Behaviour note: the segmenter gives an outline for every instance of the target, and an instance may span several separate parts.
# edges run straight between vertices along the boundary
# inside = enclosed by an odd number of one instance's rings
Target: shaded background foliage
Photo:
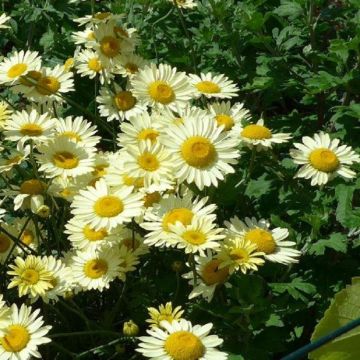
[[[360,227],[360,180],[349,182],[335,180],[321,188],[312,188],[306,180],[293,180],[296,168],[288,156],[289,144],[284,144],[272,151],[257,154],[254,161],[250,161],[250,153],[245,151],[235,173],[216,189],[209,189],[206,194],[219,205],[218,214],[219,223],[235,215],[241,218],[252,216],[269,218],[274,226],[288,227],[292,239],[304,253],[299,264],[288,267],[267,263],[256,275],[234,276],[232,289],[221,289],[210,305],[203,301],[187,302],[189,290],[180,272],[173,271],[173,261],[187,261],[181,252],[153,250],[137,272],[130,274],[124,286],[115,283],[106,293],[88,292],[44,310],[47,322],[54,325],[53,333],[80,332],[94,329],[121,333],[122,322],[131,318],[140,325],[141,331],[145,330],[146,308],[171,300],[186,307],[186,316],[196,323],[213,322],[216,330],[224,339],[224,349],[232,354],[231,359],[261,360],[276,359],[307,343],[317,321],[322,315],[334,293],[350,282],[351,277],[359,274],[359,236],[352,230]],[[170,64],[183,71],[223,73],[238,83],[241,89],[238,100],[244,102],[256,119],[262,116],[273,129],[292,133],[296,140],[323,129],[359,151],[360,83],[360,0],[354,0],[202,0],[196,10],[184,11],[183,16],[166,0],[147,0],[129,1],[96,1],[95,10],[127,14],[126,23],[138,28],[142,41],[138,52],[146,58]],[[61,0],[2,0],[1,8],[12,16],[12,30],[0,37],[0,46],[4,55],[14,48],[38,50],[49,66],[64,62],[76,50],[69,34],[77,28],[71,19],[91,13],[90,1],[74,4]],[[95,336],[60,337],[44,351],[44,358],[59,359],[73,358],[70,353],[82,353],[83,359],[136,359],[140,356],[133,354],[134,342],[128,339],[120,339],[116,345],[98,347],[113,340],[106,333]],[[76,92],[71,97],[91,112],[95,112],[94,83],[77,77]],[[68,108],[64,113],[81,114],[77,108]],[[11,101],[21,107],[21,99],[10,97]],[[0,90],[1,96],[10,96],[6,90]],[[103,141],[104,150],[109,146]]]

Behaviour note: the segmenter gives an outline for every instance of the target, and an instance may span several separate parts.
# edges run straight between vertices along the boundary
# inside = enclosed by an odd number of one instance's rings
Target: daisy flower
[[[169,224],[169,227],[172,232],[171,236],[172,236],[177,248],[184,249],[185,253],[198,253],[202,256],[205,256],[205,251],[208,249],[217,250],[220,245],[218,241],[226,236],[222,234],[223,228],[217,228],[215,223],[211,219],[204,217],[198,217],[195,215],[192,219],[190,224],[185,225],[180,222],[176,222],[175,224]]]
[[[150,115],[145,111],[137,116],[130,117],[129,122],[124,122],[120,124],[121,131],[118,135],[117,139],[119,147],[126,147],[130,145],[136,145],[142,142],[147,141],[151,141],[152,144],[158,141],[158,137],[163,130],[164,124],[159,121],[158,116]]]
[[[131,145],[126,148],[128,156],[124,156],[125,166],[127,170],[136,178],[144,178],[144,188],[152,189],[148,191],[161,191],[172,188],[173,179],[173,159],[171,155],[167,150],[167,149],[158,143],[152,144],[150,140],[148,140],[137,145]]]
[[[229,222],[225,222],[229,235],[242,236],[246,240],[256,245],[257,250],[263,253],[265,258],[270,261],[285,264],[295,263],[298,262],[298,258],[301,254],[301,252],[292,248],[297,244],[294,242],[285,240],[289,235],[287,228],[277,228],[270,230],[270,223],[263,218],[258,221],[254,218],[245,218],[245,222],[240,221],[237,217],[233,217]]]
[[[17,144],[17,149],[12,149],[9,154],[5,157],[1,157],[0,160],[0,172],[7,172],[11,170],[15,165],[20,165],[29,155],[31,150],[31,146],[29,145],[23,146],[22,142]]]
[[[64,178],[63,176],[57,176],[53,178],[48,188],[48,194],[49,194],[55,197],[59,197],[67,201],[71,202],[76,194],[78,194],[79,190],[82,189],[88,185],[92,177],[90,173],[84,175],[78,176],[74,178],[72,177],[68,177]]]
[[[6,273],[12,276],[11,282],[9,283],[8,288],[9,289],[16,287],[18,288],[19,297],[29,294],[33,298],[39,295],[44,295],[47,290],[53,287],[51,282],[52,278],[51,274],[48,270],[42,258],[32,255],[28,255],[25,260],[20,257],[16,257],[13,264],[9,264],[10,270]]]
[[[21,76],[25,76],[32,71],[36,71],[40,70],[41,66],[41,59],[38,55],[38,52],[26,51],[21,50],[20,52],[15,51],[14,53],[7,58],[4,58],[0,65],[0,84],[14,85],[19,80]]]
[[[119,255],[120,261],[121,271],[118,277],[120,280],[125,281],[127,272],[132,272],[136,270],[136,266],[140,263],[139,257],[130,249],[126,246],[120,244],[119,248]]]
[[[344,145],[339,146],[340,140],[335,138],[331,140],[329,134],[322,132],[315,134],[313,138],[306,136],[302,138],[302,143],[295,143],[294,145],[297,149],[291,149],[290,154],[295,164],[302,165],[296,174],[295,177],[311,179],[311,186],[326,184],[330,180],[339,175],[346,178],[354,178],[357,174],[348,167],[354,163],[360,163],[360,156],[354,152],[350,146]]]
[[[101,24],[95,28],[94,33],[96,41],[94,44],[94,48],[99,56],[101,63],[106,67],[113,67],[114,65],[119,63],[120,58],[122,54],[132,52],[134,48],[134,43],[120,36],[113,30],[117,30],[112,23],[107,24]]]
[[[194,359],[203,360],[226,360],[229,355],[216,349],[216,347],[222,344],[223,340],[216,335],[209,335],[213,325],[209,323],[203,326],[199,325],[193,326],[189,321],[182,319],[178,321],[175,320],[170,323],[165,320],[161,322],[161,328],[153,328],[146,331],[151,336],[145,336],[139,337],[140,342],[136,351],[140,352],[143,356],[154,360],[160,357],[164,360]]]
[[[104,84],[105,81],[110,82],[113,76],[102,64],[98,54],[93,50],[87,49],[83,49],[85,50],[80,51],[76,57],[76,65],[77,73],[81,75],[81,77],[87,77],[92,79],[99,75],[100,84]]]
[[[170,323],[175,320],[177,321],[183,318],[180,317],[183,315],[184,311],[181,306],[178,306],[174,308],[172,302],[167,302],[166,304],[162,304],[157,308],[151,307],[147,308],[150,319],[147,319],[146,322],[149,323],[151,328],[157,328],[161,327],[160,323],[165,320],[169,322]]]
[[[153,107],[162,108],[164,107],[176,111],[177,106],[182,107],[186,106],[189,100],[191,100],[193,96],[193,92],[185,72],[177,72],[177,69],[165,64],[160,64],[158,68],[154,63],[145,67],[141,70],[130,80],[135,96],[142,100],[147,104]]]
[[[22,304],[20,310],[15,303],[11,307],[11,316],[9,325],[4,330],[4,335],[0,340],[0,358],[3,360],[28,360],[31,358],[41,358],[41,355],[38,351],[38,346],[44,344],[48,343],[51,341],[49,337],[44,336],[51,330],[52,326],[44,326],[43,316],[39,316],[40,308],[32,312],[32,308]]]
[[[74,89],[73,73],[65,70],[63,66],[57,65],[53,68],[42,68],[41,72],[30,74],[31,81],[27,79],[23,81],[21,86],[18,86],[16,89],[32,101],[43,103],[49,101],[63,102],[62,95],[75,90]]]
[[[115,90],[115,94],[106,87],[100,88],[100,95],[96,97],[96,101],[100,104],[98,107],[100,115],[107,118],[107,122],[108,121],[116,120],[121,121],[125,119],[129,120],[132,116],[136,116],[147,110],[146,106],[135,97],[133,92],[129,90],[123,90],[119,85],[115,84],[114,88]]]
[[[52,285],[52,288],[47,290],[44,294],[41,295],[42,300],[46,303],[58,301],[59,297],[64,297],[71,287],[72,281],[72,273],[70,268],[66,266],[64,262],[60,259],[57,259],[53,256],[43,256],[42,260],[52,277],[50,281]]]
[[[220,102],[216,102],[208,105],[208,109],[211,115],[216,121],[218,126],[224,126],[224,131],[228,131],[232,129],[235,124],[241,124],[242,120],[249,120],[250,116],[249,110],[243,108],[244,104],[240,103],[236,103],[235,105],[231,105],[230,101],[224,101]]]
[[[88,225],[82,221],[76,216],[72,217],[65,226],[66,231],[65,229],[64,233],[68,235],[68,238],[72,245],[75,249],[79,249],[83,251],[90,251],[98,249],[105,245],[119,243],[123,235],[124,231],[122,227],[116,227],[110,231],[104,228],[96,230]]]
[[[24,110],[15,112],[4,124],[4,132],[5,138],[11,141],[19,142],[22,144],[29,140],[33,140],[35,144],[39,144],[48,141],[53,132],[55,124],[55,119],[51,118],[48,113],[40,114],[35,109],[30,112]]]
[[[114,247],[105,247],[96,251],[78,251],[72,260],[71,267],[74,279],[84,290],[88,290],[95,289],[101,291],[110,286],[110,282],[114,280],[119,274],[121,270],[120,265],[121,261],[118,250]]]
[[[258,266],[263,265],[265,261],[260,257],[265,253],[257,251],[258,248],[256,244],[248,240],[243,237],[237,236],[230,236],[225,239],[221,246],[221,248],[217,257],[221,262],[219,269],[226,267],[230,268],[229,269],[229,273],[231,274],[236,271],[241,271],[244,275],[250,270],[258,271]]]
[[[9,16],[8,16],[4,13],[3,12],[0,16],[0,29],[3,29],[10,28],[10,26],[5,24],[12,18]]]
[[[196,284],[194,278],[194,272],[192,271],[182,275],[182,277],[189,280],[189,285],[193,286],[193,289],[187,298],[192,299],[199,296],[203,297],[207,302],[211,301],[214,295],[216,288],[223,285],[227,287],[231,287],[230,283],[226,282],[229,278],[229,270],[227,266],[220,268],[221,260],[213,257],[210,250],[208,250],[204,256],[195,256],[196,266],[196,272],[198,275]]]
[[[144,179],[140,177],[141,178],[134,177],[132,173],[129,172],[123,160],[123,152],[121,152],[121,156],[119,156],[118,161],[111,164],[107,171],[107,173],[104,178],[109,186],[114,188],[118,187],[127,186],[133,187],[138,190],[144,187]]]
[[[74,41],[75,45],[83,45],[87,48],[93,48],[96,42],[96,40],[93,27],[87,27],[85,30],[81,31],[73,32],[71,35],[72,40]]]
[[[127,77],[131,78],[147,65],[149,64],[149,62],[140,56],[136,54],[126,54],[120,56],[118,64],[117,64],[114,69],[114,73],[122,75],[123,77]]]
[[[251,148],[254,148],[258,151],[264,150],[272,148],[272,144],[278,144],[287,142],[291,138],[291,134],[287,133],[273,133],[272,130],[264,126],[264,119],[259,119],[256,124],[250,124],[243,127],[240,123],[233,127],[231,134],[234,138],[240,139],[243,143],[245,145]]]
[[[145,244],[156,246],[172,246],[176,245],[176,241],[170,236],[171,232],[170,224],[182,223],[185,226],[190,225],[194,216],[201,217],[207,217],[211,220],[215,220],[216,216],[213,212],[215,211],[216,207],[214,204],[206,205],[208,198],[194,198],[189,194],[187,194],[182,198],[175,195],[170,195],[166,198],[162,198],[159,203],[150,208],[145,212],[144,221],[140,226],[150,232],[145,235]]]
[[[179,8],[188,9],[192,9],[197,6],[197,3],[193,0],[175,0],[176,4]],[[174,0],[167,0],[170,2],[174,5]]]
[[[5,336],[4,329],[8,327],[11,321],[11,311],[9,307],[7,306],[5,301],[3,301],[3,296],[4,295],[0,294],[0,336]],[[1,340],[0,343],[1,345]]]
[[[10,117],[13,111],[12,110],[6,102],[2,101],[0,101],[0,130],[3,129],[5,123]]]
[[[112,189],[107,185],[103,178],[96,182],[95,187],[89,187],[85,190],[80,190],[79,195],[74,196],[74,200],[71,205],[73,214],[78,216],[79,220],[83,221],[96,230],[103,228],[109,230],[121,224],[130,222],[132,218],[141,215],[143,202],[141,200],[142,195],[137,193],[132,193],[132,187],[125,186]]]
[[[203,95],[207,98],[216,98],[223,99],[236,97],[239,90],[236,84],[223,74],[218,75],[214,75],[210,72],[206,74],[202,73],[201,72],[200,76],[193,74],[189,74],[189,78],[195,93],[194,95],[197,99]]]
[[[14,199],[14,209],[15,211],[21,208],[31,208],[32,202],[37,200],[43,203],[43,197],[46,191],[47,185],[43,182],[37,179],[28,179],[23,181],[18,189],[18,193]]]
[[[132,251],[135,256],[140,256],[149,253],[149,249],[147,245],[145,244],[144,243],[144,239],[142,235],[141,235],[137,232],[131,229],[125,228],[123,228],[120,237],[121,238],[120,242],[120,246],[124,246],[130,251]]]
[[[195,118],[186,118],[184,123],[178,126],[172,126],[167,129],[167,137],[162,137],[161,141],[174,155],[174,165],[178,181],[181,182],[195,183],[200,190],[213,185],[218,187],[218,180],[224,180],[224,175],[235,172],[231,164],[236,164],[240,154],[236,148],[238,141],[222,131],[222,128],[217,126],[216,121],[210,118],[205,118],[200,122]]]
[[[84,147],[82,143],[77,143],[64,136],[56,138],[52,141],[38,147],[40,154],[37,154],[37,159],[40,165],[39,171],[44,171],[47,177],[52,178],[58,176],[62,176],[66,177],[69,176],[74,177],[88,173],[93,171],[94,159],[94,153],[92,148]]]
[[[95,147],[98,143],[100,141],[100,137],[95,135],[97,132],[97,127],[92,125],[89,121],[84,120],[82,116],[73,117],[69,116],[65,118],[60,118],[56,121],[55,126],[55,136],[63,136],[68,138],[80,145],[87,148],[93,148],[92,151],[96,151]]]
[[[157,121],[163,124],[164,128],[168,126],[174,125],[178,126],[183,124],[185,119],[190,118],[194,118],[198,119],[198,122],[202,122],[204,118],[209,118],[209,114],[208,111],[202,109],[195,106],[189,104],[182,108],[177,107],[176,111],[173,111],[167,108],[158,109],[152,113],[152,117]]]
[[[115,22],[121,19],[126,15],[122,14],[113,14],[109,12],[98,12],[92,15],[87,15],[83,17],[72,20],[80,25],[77,26],[82,26],[90,24],[98,25],[99,24],[103,24],[107,23],[111,21],[115,21]]]

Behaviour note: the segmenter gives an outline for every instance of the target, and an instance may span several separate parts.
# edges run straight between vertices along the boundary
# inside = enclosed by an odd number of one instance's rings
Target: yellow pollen
[[[93,71],[97,73],[101,71],[102,70],[102,66],[100,61],[96,58],[91,58],[88,62],[88,68]]]
[[[272,133],[271,132],[267,127],[260,125],[254,124],[252,124],[247,126],[241,131],[241,136],[251,139],[256,140],[266,139],[270,139],[272,137]]]
[[[108,270],[108,266],[107,262],[101,259],[93,259],[86,262],[83,269],[86,276],[92,279],[97,279],[101,277],[106,274]]]
[[[221,261],[217,259],[213,259],[206,263],[201,272],[201,276],[205,284],[209,286],[212,285],[217,284],[221,284],[225,282],[229,275],[228,267],[226,267],[219,269],[219,267],[221,263]]]
[[[224,130],[227,131],[231,129],[234,125],[234,121],[232,117],[228,115],[224,114],[218,114],[220,115],[216,115],[216,119],[218,126],[224,126]]]
[[[144,129],[140,132],[139,132],[138,136],[138,140],[149,140],[152,142],[150,143],[155,143],[159,134],[159,132],[153,129],[149,128],[148,129]]]
[[[195,85],[198,90],[202,93],[208,93],[210,94],[215,93],[219,93],[221,90],[219,86],[215,83],[211,81],[201,81]]]
[[[155,81],[149,85],[148,91],[151,98],[155,101],[165,105],[170,103],[174,101],[176,97],[174,92],[171,86],[169,86],[166,82],[162,81]]]
[[[258,228],[250,230],[245,234],[245,239],[251,241],[251,242],[256,244],[257,246],[258,251],[264,252],[265,254],[269,254],[273,253],[276,249],[276,243],[273,238],[272,234],[268,231]]]
[[[137,160],[139,166],[143,169],[151,172],[155,171],[159,168],[160,164],[156,156],[148,152],[145,152],[139,156]]]
[[[57,78],[56,78],[52,76],[44,76],[46,77],[41,77],[38,81],[37,86],[36,84],[36,89],[40,94],[44,95],[48,95],[55,94],[60,88],[60,83]]]
[[[20,193],[25,194],[34,195],[38,195],[43,193],[46,188],[46,184],[36,179],[30,179],[32,180],[27,180],[23,182],[20,186]]]
[[[93,31],[90,31],[87,35],[87,39],[90,40],[96,40],[96,39],[95,35]]]
[[[111,17],[111,13],[109,12],[99,12],[97,13],[92,17],[98,20],[104,20],[108,18],[110,15]]]
[[[133,63],[126,63],[124,66],[124,67],[128,73],[134,74],[138,72],[139,69],[137,65]]]
[[[135,106],[136,102],[136,98],[134,97],[130,91],[121,91],[114,96],[114,102],[117,108],[122,111],[127,111],[131,109]]]
[[[58,135],[66,137],[72,140],[75,140],[77,142],[81,141],[82,139],[80,135],[72,131],[65,131]]]
[[[19,63],[12,66],[7,72],[8,77],[11,78],[16,78],[23,74],[27,69],[28,67],[27,65],[23,63]]]
[[[20,82],[22,85],[29,86],[35,86],[37,81],[42,77],[42,74],[38,71],[30,71],[25,75],[27,76],[21,76],[20,78]]]
[[[65,70],[68,71],[74,66],[74,58],[69,58],[65,61],[64,66]]]
[[[169,335],[166,340],[164,344],[164,348],[168,355],[174,360],[197,360],[203,357],[205,353],[205,348],[200,339],[195,335],[190,332],[186,331],[178,331]]]
[[[20,238],[21,242],[24,244],[29,245],[33,243],[34,241],[34,235],[32,231],[27,229],[25,229],[22,234]]]
[[[64,169],[72,169],[77,167],[79,163],[79,159],[76,155],[66,151],[62,151],[64,152],[58,152],[54,154],[52,160],[54,165],[57,167]]]
[[[198,231],[188,230],[190,231],[186,231],[182,234],[182,238],[188,243],[194,245],[200,245],[205,243],[207,239],[206,238],[206,237],[202,232]]]
[[[97,177],[102,177],[107,174],[107,170],[106,169],[110,166],[107,164],[101,164],[96,166],[95,166],[94,170],[92,174]]]
[[[178,221],[185,225],[185,226],[190,224],[192,219],[194,215],[192,211],[186,208],[176,208],[166,213],[163,218],[162,225],[163,229],[168,232],[170,231],[169,226],[169,224],[174,224]]]
[[[59,195],[65,198],[70,196],[74,194],[74,190],[73,192],[72,190],[68,188],[64,188],[63,190],[59,192]]]
[[[232,250],[231,249],[230,255],[231,259],[237,262],[238,263],[244,263],[248,261],[249,259],[249,255],[247,251],[241,248],[236,248]]]
[[[120,43],[118,39],[114,37],[110,36],[104,36],[100,42],[100,49],[103,54],[107,57],[112,58],[116,56],[120,53]]]
[[[152,193],[147,193],[144,197],[144,205],[146,208],[151,206],[155,203],[158,203],[160,201],[161,197],[159,192],[154,192]]]
[[[324,148],[320,148],[314,150],[310,153],[309,160],[312,166],[316,169],[320,171],[328,173],[337,170],[340,164],[339,160],[336,154],[331,150]]]
[[[118,215],[123,212],[124,208],[123,202],[122,202],[120,198],[117,197],[112,195],[107,195],[109,196],[104,196],[100,198],[95,202],[94,206],[94,210],[97,215],[101,217],[114,217]]]
[[[129,186],[133,186],[136,188],[140,188],[144,187],[144,178],[135,178],[127,175],[123,175],[123,181],[125,185]]]
[[[100,230],[95,230],[89,226],[87,225],[85,225],[83,229],[83,233],[87,240],[91,241],[99,241],[104,239],[108,234],[106,229],[104,228],[98,229]]]
[[[23,271],[21,275],[21,280],[27,284],[29,285],[33,285],[37,283],[38,283],[40,277],[39,272],[33,269],[27,269]]]
[[[8,236],[4,235],[6,234],[1,233],[0,236],[0,253],[4,253],[9,249],[11,245],[11,241]]]
[[[188,165],[198,168],[205,168],[213,164],[216,159],[217,155],[216,150],[214,146],[207,138],[200,136],[193,136],[184,141],[181,147],[181,152],[182,156]]]
[[[25,123],[27,124],[23,124],[20,129],[20,133],[24,136],[29,136],[33,137],[40,136],[43,134],[43,130],[42,127],[37,124],[33,123]]]
[[[2,337],[0,341],[2,346],[6,352],[10,352],[14,353],[19,352],[26,347],[30,340],[30,336],[28,330],[23,326],[19,324],[14,325],[10,325],[6,330],[6,336]]]

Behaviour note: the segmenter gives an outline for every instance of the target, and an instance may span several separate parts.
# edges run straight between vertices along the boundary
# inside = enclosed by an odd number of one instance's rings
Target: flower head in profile
[[[291,137],[289,133],[276,133],[264,125],[264,119],[259,119],[256,124],[249,124],[243,127],[240,122],[235,126],[233,128],[231,132],[232,136],[240,139],[244,145],[250,148],[254,148],[258,151],[270,149],[274,144],[278,144],[287,142]]]
[[[147,308],[150,319],[147,319],[146,322],[149,323],[152,328],[161,327],[161,321],[165,320],[171,323],[174,320],[180,320],[182,315],[183,315],[184,311],[181,306],[173,307],[173,306],[172,302],[167,302],[166,304],[162,304],[157,308],[151,307]]]
[[[340,139],[331,139],[328,133],[320,132],[312,137],[306,136],[302,138],[302,143],[294,143],[295,149],[291,149],[290,154],[295,164],[302,165],[294,177],[310,179],[312,186],[325,184],[336,176],[341,176],[350,179],[355,177],[356,173],[350,169],[351,164],[360,162],[360,157],[350,146],[344,145],[340,145]]]

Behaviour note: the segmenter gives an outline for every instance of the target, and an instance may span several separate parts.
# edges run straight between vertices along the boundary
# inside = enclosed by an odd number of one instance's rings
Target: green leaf
[[[329,239],[322,239],[311,245],[308,251],[310,253],[308,254],[323,255],[325,252],[326,248],[330,248],[334,250],[339,252],[346,253],[347,245],[346,240],[347,242],[347,238],[346,235],[339,233],[332,233]]]
[[[315,293],[316,291],[316,287],[312,284],[308,283],[304,281],[300,278],[294,278],[291,283],[271,283],[269,284],[272,289],[274,293],[282,294],[287,292],[290,295],[295,299],[297,300],[299,299],[303,301],[307,301],[307,297],[303,295],[305,294],[303,293],[311,295]]]
[[[294,1],[282,0],[280,6],[273,12],[276,14],[283,17],[289,17],[289,19],[294,19],[302,15],[304,11],[300,4]]]
[[[228,352],[229,357],[228,355],[228,360],[245,360],[245,358],[241,355],[237,355],[229,353]]]
[[[359,278],[354,278],[352,281],[352,285],[347,287],[336,294],[331,304],[320,321],[315,328],[311,340],[314,341],[321,337],[326,335],[335,330],[360,317],[360,285]],[[360,337],[360,327],[357,327],[316,350],[309,354],[309,359],[316,360],[358,360],[360,357],[360,349],[359,345]]]
[[[272,181],[267,179],[266,180],[267,176],[265,173],[255,180],[250,180],[247,186],[245,191],[245,195],[249,196],[251,198],[258,198],[265,194],[267,194],[270,190],[272,185]]]
[[[339,222],[345,227],[351,228],[352,227],[356,227],[360,226],[360,215],[358,210],[354,212],[352,204],[353,196],[356,186],[352,186],[341,184],[336,187],[335,191],[335,195],[338,201],[338,205],[336,211],[336,217]]]

